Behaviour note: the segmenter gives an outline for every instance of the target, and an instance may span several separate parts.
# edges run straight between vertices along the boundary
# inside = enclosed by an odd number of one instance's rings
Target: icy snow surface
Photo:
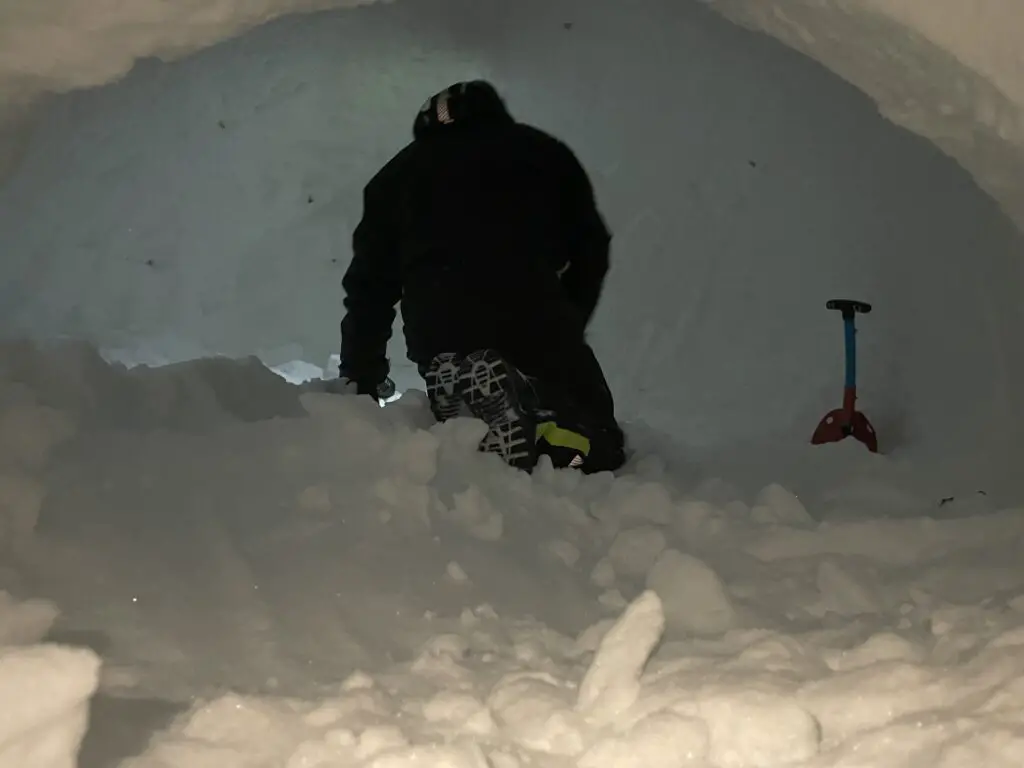
[[[1020,714],[1024,705],[1024,514],[983,491],[949,497],[930,469],[867,453],[853,443],[820,448],[780,444],[760,464],[791,453],[790,469],[763,487],[752,473],[723,478],[715,466],[683,466],[643,435],[633,434],[636,453],[620,475],[584,476],[543,466],[531,478],[473,450],[483,425],[467,419],[436,426],[416,390],[382,409],[368,399],[319,393],[314,385],[295,387],[253,361],[203,361],[157,369],[106,364],[89,346],[0,348],[0,712],[0,767],[69,767],[84,729],[86,699],[96,690],[78,765],[135,768],[523,767],[644,768],[1019,767],[1024,756]]]

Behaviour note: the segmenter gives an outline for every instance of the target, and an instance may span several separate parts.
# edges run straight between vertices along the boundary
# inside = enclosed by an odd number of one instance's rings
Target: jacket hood
[[[416,117],[413,128],[414,138],[418,140],[434,134],[460,127],[471,128],[507,124],[514,122],[504,102],[493,85],[483,80],[455,83],[426,101]]]

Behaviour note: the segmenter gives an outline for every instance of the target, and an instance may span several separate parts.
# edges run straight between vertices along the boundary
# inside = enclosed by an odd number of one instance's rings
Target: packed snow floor
[[[292,385],[254,361],[209,360],[157,369],[109,366],[88,346],[41,349],[25,344],[0,348],[0,716],[0,767],[63,767],[78,749],[81,768],[326,768],[336,766],[460,768],[781,768],[1011,768],[1024,764],[1024,515],[983,495],[932,499],[895,459],[869,455],[857,445],[783,447],[828,484],[796,494],[776,482],[750,493],[741,481],[677,467],[643,446],[617,478],[541,467],[531,478],[473,450],[484,428],[472,419],[433,425],[423,394],[413,391],[387,406]]]

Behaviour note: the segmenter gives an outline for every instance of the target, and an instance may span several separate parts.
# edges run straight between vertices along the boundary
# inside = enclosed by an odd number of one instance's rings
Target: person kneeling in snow
[[[483,419],[489,428],[480,450],[497,453],[510,465],[529,471],[543,452],[559,467],[577,467],[586,473],[617,469],[625,463],[624,436],[615,418],[613,396],[584,333],[597,305],[609,264],[610,233],[597,209],[590,180],[570,148],[550,135],[514,119],[491,83],[474,81],[455,84],[430,98],[414,120],[414,140],[385,165],[364,189],[364,214],[353,235],[353,259],[343,279],[345,315],[341,323],[341,377],[355,383],[357,393],[375,395],[390,372],[385,350],[400,301],[408,354],[424,378],[432,410],[439,422],[462,414]]]

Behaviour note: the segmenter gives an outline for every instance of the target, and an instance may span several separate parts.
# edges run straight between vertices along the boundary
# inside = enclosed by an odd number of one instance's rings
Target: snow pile
[[[106,763],[133,768],[373,766],[699,766],[725,768],[934,765],[943,768],[1019,765],[1024,747],[1014,720],[1024,704],[1024,571],[1020,566],[1024,513],[997,504],[946,503],[905,486],[885,495],[886,473],[878,472],[869,493],[857,497],[853,483],[794,494],[788,488],[811,487],[798,473],[744,492],[748,478],[690,477],[674,473],[643,445],[621,475],[584,476],[543,465],[529,477],[473,450],[484,426],[470,419],[434,425],[422,393],[412,391],[382,410],[370,399],[294,389],[306,415],[276,419],[272,397],[260,419],[184,420],[154,429],[86,421],[49,461],[45,512],[9,573],[20,589],[63,606],[55,630],[73,637],[103,637],[102,697],[169,701],[181,712],[136,756],[107,744]],[[36,640],[52,620],[52,609],[35,602],[25,607],[17,642]],[[841,479],[856,445],[813,451]],[[77,372],[77,387],[99,395],[117,367]],[[37,382],[66,367],[66,356],[40,350]],[[202,362],[152,376],[200,376]],[[210,413],[202,389],[194,389],[197,412]],[[902,499],[904,518],[879,518]],[[75,702],[83,702],[87,687],[73,684]],[[106,724],[93,721],[96,744]]]
[[[4,462],[40,467],[54,448],[74,434],[77,426],[148,430],[152,429],[199,430],[219,424],[304,415],[296,389],[254,357],[243,359],[209,358],[161,366],[136,365],[130,368],[118,363],[108,363],[91,345],[80,342],[56,342],[42,346],[27,343],[0,341],[0,407],[6,406],[6,429],[0,432],[0,469]]]

